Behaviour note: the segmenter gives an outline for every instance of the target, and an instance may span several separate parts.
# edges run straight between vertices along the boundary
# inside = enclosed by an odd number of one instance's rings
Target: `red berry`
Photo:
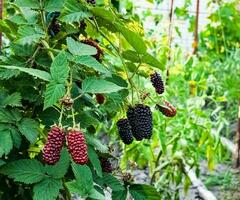
[[[105,100],[105,99],[104,95],[100,94],[96,94],[96,100],[98,104],[103,104]]]
[[[165,101],[164,102],[165,105],[164,106],[160,105],[157,104],[157,107],[160,112],[164,115],[168,117],[173,117],[175,116],[177,112],[176,108],[172,105],[169,103],[171,102]]]
[[[60,158],[60,152],[63,146],[65,137],[64,130],[56,126],[53,126],[48,134],[47,142],[44,147],[43,150],[43,158],[44,162],[50,165],[54,165]]]
[[[88,162],[87,147],[87,146],[83,132],[82,132],[78,130],[74,130],[74,129],[70,131],[66,137],[68,149],[75,163],[83,165],[87,163]]]

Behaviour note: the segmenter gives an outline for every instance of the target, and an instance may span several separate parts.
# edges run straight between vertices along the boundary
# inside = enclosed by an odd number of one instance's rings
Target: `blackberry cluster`
[[[152,133],[152,127],[153,129],[152,120],[152,114],[150,109],[151,108],[146,105],[140,104],[135,105],[135,107],[130,107],[127,112],[127,116],[129,120],[132,130],[133,135],[137,141],[141,140],[145,138],[148,139],[151,137]]]
[[[43,150],[43,158],[44,162],[50,165],[54,165],[60,158],[60,152],[63,146],[65,137],[64,132],[63,130],[56,126],[53,126],[48,134],[47,142],[44,147]]]
[[[100,160],[101,165],[102,169],[102,171],[107,173],[111,173],[113,170],[111,163],[108,158],[105,158],[101,157]]]
[[[75,130],[71,130],[68,134],[66,138],[67,139],[67,143],[68,149],[75,163],[83,165],[87,163],[88,162],[87,147],[87,146],[84,135],[81,131]]]
[[[164,102],[165,105],[164,106],[160,105],[156,104],[158,105],[156,105],[158,110],[164,115],[168,117],[173,117],[175,116],[177,112],[176,108],[172,105],[169,103],[171,102],[165,101]]]
[[[96,94],[96,100],[98,104],[103,104],[105,100],[105,99],[104,95],[100,94]]]
[[[96,0],[86,0],[87,3],[95,5],[96,4]]]
[[[133,141],[132,133],[130,124],[129,123],[128,119],[120,119],[117,123],[118,130],[120,137],[123,142],[123,143],[127,144],[131,144]]]
[[[154,72],[154,73],[150,75],[151,81],[153,86],[158,94],[160,94],[164,93],[164,83],[160,74],[156,72]]]
[[[95,60],[101,61],[102,59],[103,53],[102,49],[101,49],[96,41],[90,39],[87,39],[80,41],[85,44],[89,45],[96,48],[97,50],[97,54],[92,56],[95,58],[97,59]]]

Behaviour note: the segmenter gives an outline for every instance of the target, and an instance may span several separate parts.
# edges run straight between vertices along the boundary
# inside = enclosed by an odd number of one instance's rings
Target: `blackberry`
[[[177,112],[176,108],[167,101],[164,101],[165,106],[164,104],[164,106],[160,105],[157,104],[156,106],[159,111],[164,115],[168,117],[173,117],[175,116]]]
[[[100,160],[101,165],[102,169],[103,172],[110,173],[113,171],[111,163],[108,158],[105,158],[101,157]]]
[[[130,125],[128,119],[120,119],[119,121],[118,119],[117,126],[120,137],[123,142],[123,143],[127,144],[131,144],[133,141],[132,133]]]
[[[53,126],[48,134],[47,142],[44,147],[43,150],[43,158],[44,162],[50,165],[54,165],[60,158],[60,152],[63,146],[64,142],[65,134],[64,136],[64,131],[58,127],[57,126]]]
[[[101,61],[102,59],[103,54],[103,50],[101,49],[96,41],[90,39],[87,39],[80,41],[85,44],[89,45],[96,48],[97,50],[97,54],[92,56],[95,58],[97,59],[95,60]]]
[[[152,84],[155,89],[155,91],[159,94],[165,93],[164,92],[164,83],[160,74],[156,72],[154,72],[154,73],[150,75],[150,77]]]
[[[151,137],[152,133],[152,114],[150,109],[151,108],[147,106],[142,104],[138,104],[134,106],[136,107],[130,107],[127,112],[127,116],[129,121],[132,128],[132,132],[135,139],[139,141],[145,138],[148,139]]]
[[[105,100],[105,99],[104,95],[100,94],[96,94],[96,100],[98,104],[103,104]]]
[[[87,146],[83,132],[79,131],[80,130],[76,130],[72,129],[68,134],[66,138],[67,142],[67,146],[70,153],[75,163],[83,165],[87,163],[88,162],[87,147]]]
[[[86,0],[87,3],[95,5],[96,4],[96,0]]]

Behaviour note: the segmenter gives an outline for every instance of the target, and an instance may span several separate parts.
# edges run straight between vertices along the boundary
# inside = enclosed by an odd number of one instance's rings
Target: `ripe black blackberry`
[[[120,137],[123,142],[123,143],[127,144],[131,144],[133,141],[132,133],[130,124],[129,123],[128,119],[120,119],[119,121],[118,119],[117,126]]]
[[[103,50],[101,49],[96,41],[90,39],[87,39],[80,41],[85,44],[89,45],[96,48],[97,50],[97,54],[93,55],[94,58],[96,58],[96,60],[101,61],[102,59],[103,54]]]
[[[43,149],[43,158],[44,162],[50,165],[54,165],[60,158],[60,152],[63,146],[65,137],[64,131],[60,128],[56,126],[53,126],[48,134],[47,142],[45,145]]]
[[[86,0],[86,2],[94,5],[96,4],[96,0]]]
[[[101,165],[102,169],[103,172],[110,173],[113,171],[112,165],[108,158],[105,158],[101,157],[100,160]]]
[[[150,75],[151,80],[152,84],[155,89],[155,91],[159,94],[165,93],[164,92],[164,83],[160,74],[156,72],[154,72],[154,73]]]
[[[152,133],[152,114],[150,109],[151,108],[147,106],[142,104],[138,104],[134,106],[136,107],[130,107],[127,112],[127,116],[129,120],[130,124],[132,128],[132,132],[135,139],[139,141],[145,138],[148,139],[151,137]]]
[[[75,163],[83,165],[87,163],[88,161],[87,146],[83,132],[74,129],[70,131],[69,132],[66,138],[67,142],[67,146],[70,153]]]
[[[103,94],[96,94],[96,100],[98,104],[103,104],[105,102],[105,98]]]
[[[164,101],[164,104],[166,105],[159,105],[157,104],[156,106],[159,111],[164,115],[168,117],[174,117],[176,115],[177,111],[175,107],[169,102],[168,101]]]

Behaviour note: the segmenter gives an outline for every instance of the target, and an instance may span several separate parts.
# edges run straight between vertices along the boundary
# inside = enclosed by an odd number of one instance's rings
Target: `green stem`
[[[62,127],[62,120],[64,108],[63,104],[61,107],[61,110],[59,120],[59,126]]]
[[[46,20],[44,10],[44,6],[42,0],[40,0],[40,12],[42,24],[44,30],[47,35],[48,30],[47,32],[46,22],[45,24]]]
[[[75,117],[74,109],[72,108],[71,107],[72,116],[73,124],[73,128],[76,128],[76,124]]]
[[[44,47],[48,49],[48,50],[51,49],[47,42],[43,40],[41,42],[44,46]],[[52,52],[50,51],[48,51],[48,53],[52,60],[54,60],[54,56]]]

